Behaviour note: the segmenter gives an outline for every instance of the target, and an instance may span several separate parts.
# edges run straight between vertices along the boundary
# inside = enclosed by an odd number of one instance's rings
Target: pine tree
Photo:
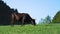
[[[17,10],[15,10],[9,7],[4,1],[0,0],[0,25],[6,25],[7,23],[7,25],[11,23],[11,14],[15,12],[17,12]]]

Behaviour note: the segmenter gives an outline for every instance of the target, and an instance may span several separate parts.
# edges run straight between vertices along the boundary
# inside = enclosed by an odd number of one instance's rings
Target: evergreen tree
[[[17,9],[15,10],[9,7],[4,1],[0,0],[0,25],[7,25],[11,23],[11,14],[17,12]]]
[[[60,23],[60,12],[59,10],[53,18],[52,23]]]

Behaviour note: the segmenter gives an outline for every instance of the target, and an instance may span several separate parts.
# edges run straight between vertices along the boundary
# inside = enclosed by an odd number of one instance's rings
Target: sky
[[[10,6],[11,8],[18,9],[18,12],[21,13],[28,13],[32,18],[36,20],[36,23],[40,23],[39,22],[42,17],[43,19],[47,16],[49,15],[52,19],[55,15],[60,9],[60,0],[3,0],[6,4]]]

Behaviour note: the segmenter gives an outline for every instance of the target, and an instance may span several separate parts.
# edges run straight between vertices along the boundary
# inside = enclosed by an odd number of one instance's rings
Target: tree
[[[19,10],[15,9],[15,13],[18,13],[18,11]]]
[[[45,23],[49,23],[47,24],[51,23],[51,17],[48,15],[45,19]]]
[[[39,24],[44,24],[44,20],[45,21],[42,17],[41,20],[40,19]]]
[[[0,25],[7,25],[11,24],[11,17],[12,19],[11,14],[17,12],[17,9],[15,9],[15,10],[9,7],[4,1],[0,0]]]
[[[53,18],[52,23],[60,23],[60,12],[59,10]]]
[[[44,18],[46,19],[42,19],[41,17],[41,21],[38,23],[46,24],[50,24],[51,22],[52,21],[50,16],[48,14],[48,16]]]

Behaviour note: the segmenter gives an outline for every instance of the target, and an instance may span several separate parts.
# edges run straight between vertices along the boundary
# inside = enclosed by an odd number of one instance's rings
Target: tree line
[[[46,19],[42,19],[38,22],[44,24],[56,23],[60,23],[60,9],[53,18],[52,20],[51,17],[49,15],[44,18]]]
[[[10,8],[4,1],[0,0],[0,25],[4,24],[2,25],[10,24],[11,20],[11,14],[15,12],[18,13],[18,10],[13,8]]]

